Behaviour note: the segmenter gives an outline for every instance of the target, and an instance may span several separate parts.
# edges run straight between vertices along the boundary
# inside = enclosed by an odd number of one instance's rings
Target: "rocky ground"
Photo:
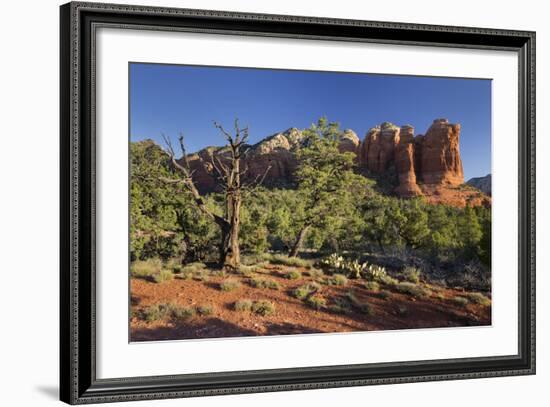
[[[131,278],[131,308],[130,329],[131,341],[142,341],[272,335],[403,329],[491,325],[491,305],[464,291],[423,283],[413,284],[421,294],[404,292],[395,284],[375,286],[366,286],[364,280],[347,280],[344,285],[334,285],[330,276],[302,268],[268,264],[245,276],[239,275],[212,276],[212,270],[202,270],[199,276],[178,276],[160,283],[144,278]],[[244,299],[257,303],[265,300],[274,306],[271,314],[248,310],[236,310],[236,304]],[[315,282],[319,288],[312,296],[326,300],[325,304],[314,304],[306,298],[296,298],[296,289]],[[157,309],[160,304],[167,304],[180,311],[158,316],[150,311]],[[253,287],[253,280],[270,281],[273,288]],[[225,291],[221,289],[228,280],[232,289]],[[288,279],[288,273],[292,271],[297,279]]]

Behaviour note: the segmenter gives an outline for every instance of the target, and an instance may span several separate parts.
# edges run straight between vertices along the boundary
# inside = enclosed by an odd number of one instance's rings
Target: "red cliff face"
[[[362,142],[353,130],[345,130],[340,137],[340,151],[356,153],[358,166],[374,174],[393,174],[397,176],[398,184],[394,191],[397,196],[405,198],[425,196],[428,201],[435,203],[445,203],[456,206],[475,205],[490,205],[490,197],[476,195],[471,191],[460,187],[464,182],[462,163],[459,150],[460,132],[460,124],[450,124],[446,119],[436,119],[424,135],[414,135],[414,127],[407,125],[399,127],[387,122],[369,130]],[[295,153],[302,144],[303,140],[302,132],[294,127],[281,133],[277,133],[251,146],[243,167],[248,169],[244,180],[254,180],[266,173],[264,185],[269,187],[286,186],[292,183],[294,174],[298,164]],[[209,167],[212,155],[223,156],[225,149],[218,147],[210,147],[188,156],[191,168],[195,171],[193,177],[200,191],[214,191],[217,185]]]

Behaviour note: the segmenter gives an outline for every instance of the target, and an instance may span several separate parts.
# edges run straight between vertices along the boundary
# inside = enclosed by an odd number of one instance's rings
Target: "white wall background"
[[[3,3],[0,30],[0,240],[0,381],[0,404],[7,406],[38,406],[58,404],[58,171],[59,165],[58,142],[58,37],[59,33],[58,0],[26,1]],[[550,82],[544,74],[549,71],[550,34],[544,2],[532,0],[518,1],[479,1],[463,0],[459,2],[391,0],[370,3],[347,0],[324,2],[317,0],[281,0],[265,2],[241,0],[191,0],[127,1],[136,4],[347,18],[503,28],[537,31],[538,189],[537,199],[538,213],[538,288],[538,372],[537,376],[412,384],[188,399],[184,401],[188,406],[238,405],[243,407],[250,406],[310,405],[327,406],[348,403],[379,405],[435,406],[518,405],[543,406],[550,393],[547,388],[550,377],[550,353],[546,346],[549,335],[547,311],[550,307],[550,297],[542,292],[548,281],[545,271],[550,262],[548,251],[550,219],[544,208],[549,204],[550,184],[544,178],[550,171],[550,160],[542,158],[550,152],[550,142],[543,136],[550,94]],[[182,400],[150,401],[148,405],[169,406],[182,405]]]

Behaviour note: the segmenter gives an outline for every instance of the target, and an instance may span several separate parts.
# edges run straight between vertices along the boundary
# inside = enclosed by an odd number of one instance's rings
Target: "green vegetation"
[[[262,316],[267,316],[272,315],[275,311],[275,306],[271,301],[265,300],[254,301],[251,307],[251,311]]]
[[[212,315],[210,314],[212,314],[214,310],[213,306],[208,304],[209,305],[201,305],[196,308],[197,313],[202,316]]]
[[[163,265],[161,260],[157,258],[153,258],[143,261],[136,261],[131,264],[130,271],[131,276],[135,278],[145,278],[143,279],[153,278],[154,275],[159,273],[162,269]]]
[[[395,286],[395,289],[400,292],[411,296],[417,298],[425,298],[430,296],[432,292],[428,289],[417,284],[409,282],[401,282]]]
[[[308,297],[307,296],[306,302],[309,306],[317,310],[319,310],[326,307],[327,303],[326,299],[318,294],[315,294]]]
[[[303,300],[307,298],[310,295],[317,292],[321,289],[321,286],[317,283],[313,282],[311,283],[305,284],[297,288],[293,291],[293,296],[298,299]]]
[[[415,267],[409,266],[408,266],[403,269],[402,274],[404,279],[409,282],[414,283],[416,284],[420,282],[421,273],[419,269]]]
[[[451,301],[455,304],[462,307],[466,307],[469,303],[470,302],[467,298],[460,296],[456,296],[451,298]]]
[[[284,275],[284,277],[290,280],[296,280],[301,278],[302,276],[302,275],[299,271],[295,270],[289,270],[291,271],[287,271]]]
[[[416,290],[401,285],[395,276],[409,283],[429,282],[434,273],[454,286],[481,291],[490,291],[491,208],[457,208],[444,205],[430,205],[422,199],[401,199],[381,193],[394,188],[383,185],[384,180],[374,180],[356,168],[353,153],[339,151],[338,145],[342,132],[337,124],[323,118],[303,132],[304,146],[295,151],[298,161],[295,182],[282,188],[255,187],[253,193],[243,193],[238,238],[243,263],[232,271],[250,278],[253,287],[278,289],[276,283],[255,283],[254,273],[264,270],[268,263],[303,269],[314,279],[324,279],[323,272],[312,268],[318,264],[328,275],[341,274],[350,279],[360,278],[377,283],[384,288],[407,291]],[[197,203],[192,191],[165,181],[182,179],[172,166],[170,155],[152,141],[131,142],[130,229],[131,277],[154,281],[166,281],[170,279],[169,271],[178,278],[206,281],[210,276],[204,263],[219,260],[222,230],[210,215],[225,217],[228,204],[224,190],[201,195],[201,208]]]
[[[365,289],[366,289],[373,292],[378,292],[380,289],[380,285],[378,282],[374,281],[366,281],[364,284]]]
[[[374,315],[374,311],[372,307],[365,301],[360,300],[353,291],[349,291],[347,294],[347,298],[353,307],[357,309],[361,312],[370,316]]]
[[[475,304],[477,304],[485,306],[490,306],[491,304],[491,299],[480,293],[476,292],[471,292],[473,293],[468,293],[466,296],[469,301]]]
[[[280,288],[280,284],[276,281],[271,279],[265,278],[253,278],[249,280],[249,283],[252,287],[257,288],[266,288],[274,290],[279,290]]]
[[[161,271],[153,276],[154,281],[157,283],[161,283],[167,281],[173,280],[174,279],[174,275],[172,271],[166,269],[162,269]]]
[[[331,285],[340,286],[344,286],[348,284],[348,280],[346,276],[342,274],[335,274],[330,277],[326,279],[327,284]]]
[[[183,307],[173,303],[162,303],[153,305],[146,308],[142,311],[142,316],[145,321],[150,322],[167,319],[178,320],[182,320],[190,318],[194,316],[196,312],[193,308]]]
[[[239,281],[232,279],[227,279],[220,283],[220,290],[223,291],[227,292],[235,290],[241,287],[241,283]]]
[[[236,302],[234,306],[235,310],[241,312],[250,312],[252,309],[253,301],[248,299],[241,299]]]

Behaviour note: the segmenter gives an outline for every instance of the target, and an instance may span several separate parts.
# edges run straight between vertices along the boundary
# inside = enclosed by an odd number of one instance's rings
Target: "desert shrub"
[[[311,283],[305,284],[301,286],[296,288],[293,292],[293,296],[298,299],[303,300],[309,296],[310,295],[319,291],[321,287],[318,283],[313,282]]]
[[[419,285],[409,282],[401,282],[395,286],[396,290],[402,293],[407,294],[416,298],[423,298],[428,297],[432,294],[430,290]]]
[[[174,279],[174,275],[171,270],[166,269],[162,269],[157,273],[153,275],[153,278],[156,283],[160,283],[172,280]]]
[[[410,266],[406,266],[401,273],[406,281],[416,284],[420,282],[421,273],[419,269],[415,267]]]
[[[445,298],[444,294],[441,292],[439,292],[435,294],[434,297],[439,300],[444,300]]]
[[[249,283],[252,287],[257,288],[267,288],[275,290],[279,290],[280,288],[280,284],[276,281],[271,279],[265,278],[253,278],[249,280]]]
[[[370,305],[365,301],[360,300],[353,292],[354,291],[349,291],[347,294],[347,298],[353,307],[357,309],[363,313],[369,315],[374,315],[374,311]]]
[[[183,267],[181,263],[178,259],[169,259],[165,264],[165,268],[171,270],[172,270],[173,273],[180,273]]]
[[[324,277],[324,273],[322,270],[313,268],[306,272],[309,277],[310,277],[314,279],[320,279]]]
[[[157,258],[158,259],[140,260],[133,261],[130,267],[130,273],[132,277],[137,278],[152,278],[153,276],[161,271],[163,265],[161,260]]]
[[[334,303],[329,306],[328,309],[332,312],[344,314],[348,314],[352,312],[352,307],[349,301],[345,299],[339,298],[334,299]]]
[[[266,316],[271,315],[275,312],[275,305],[271,302],[267,300],[259,300],[252,303],[251,309],[253,312],[262,316]]]
[[[247,299],[242,299],[235,302],[234,307],[236,311],[244,312],[248,312],[251,311],[253,303],[251,300]]]
[[[473,293],[468,293],[466,296],[469,301],[475,304],[484,305],[482,306],[487,306],[491,305],[491,299],[482,294],[478,292],[471,292]]]
[[[265,256],[263,258],[273,264],[277,264],[284,265],[292,267],[296,267],[311,268],[313,264],[313,262],[309,260],[304,259],[297,257],[290,257],[286,255],[280,254],[274,254]]]
[[[348,280],[346,276],[342,274],[335,274],[325,280],[328,285],[343,286],[344,286],[348,284]]]
[[[184,266],[181,270],[181,273],[194,273],[198,271],[202,270],[206,268],[206,264],[199,262],[192,262],[194,263],[189,263]]]
[[[156,304],[146,308],[142,311],[143,319],[148,322],[157,321],[155,320],[160,320],[166,317],[166,308],[165,310],[166,305],[164,304]]]
[[[210,276],[210,274],[208,270],[206,269],[198,269],[197,271],[193,272],[193,274],[192,275],[194,280],[205,282],[209,280]]]
[[[211,315],[213,312],[213,306],[209,304],[205,304],[207,305],[201,305],[196,308],[197,313],[202,316],[204,316]]]
[[[227,277],[227,271],[225,268],[221,268],[219,269],[211,270],[210,273],[211,276],[215,277],[219,277],[223,278]]]
[[[302,276],[302,275],[299,271],[295,270],[289,270],[291,271],[287,271],[284,275],[284,277],[290,280],[296,280],[301,278]]]
[[[174,319],[177,320],[185,320],[195,316],[196,313],[195,309],[187,307],[183,307],[175,305],[170,305],[169,308],[169,316]]]
[[[379,291],[378,295],[380,298],[385,300],[391,297],[391,292],[387,290],[383,290]]]
[[[393,287],[399,284],[399,281],[396,279],[388,275],[384,275],[384,276],[378,278],[377,280],[381,283],[387,286],[392,287]]]
[[[388,277],[387,273],[384,267],[382,267],[377,265],[371,264],[364,271],[367,279],[374,281],[382,281]]]
[[[352,278],[360,278],[366,272],[368,268],[368,264],[365,262],[361,263],[357,260],[346,260],[340,255],[334,253],[329,256],[321,261],[321,265],[335,272],[341,273],[346,275]]]
[[[466,307],[469,303],[469,301],[467,298],[460,296],[456,296],[451,298],[451,301],[455,304],[462,307]]]
[[[219,287],[221,291],[223,291],[227,292],[232,291],[241,287],[241,285],[239,281],[232,279],[227,279],[220,283]]]
[[[319,310],[325,307],[326,307],[327,302],[325,298],[318,294],[314,294],[308,297],[307,296],[306,302],[309,306],[317,310]]]
[[[162,320],[167,318],[178,319],[187,319],[195,315],[194,309],[180,306],[176,304],[170,303],[162,303],[160,304],[156,304],[145,308],[142,312],[143,317],[146,321],[150,322],[158,320]]]
[[[259,270],[258,266],[254,265],[245,265],[241,264],[238,269],[235,270],[236,274],[238,274],[247,277],[251,277],[255,272],[259,271]]]
[[[364,286],[367,290],[375,292],[378,292],[380,289],[380,285],[378,282],[374,281],[366,281],[364,284]]]

